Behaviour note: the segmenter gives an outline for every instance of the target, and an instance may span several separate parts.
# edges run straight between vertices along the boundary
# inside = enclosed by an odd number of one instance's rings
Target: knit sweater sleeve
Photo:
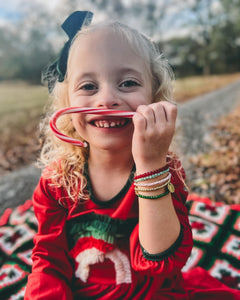
[[[65,229],[66,211],[59,203],[57,198],[58,196],[49,184],[48,180],[41,178],[33,196],[33,203],[35,214],[37,218],[39,227],[38,232],[34,239],[35,246],[33,250],[32,258],[33,262],[32,272],[29,276],[26,293],[24,299],[27,300],[42,299],[46,300],[50,299],[69,300],[73,298],[70,287],[70,283],[73,273],[72,267],[67,255],[68,249]]]
[[[179,179],[178,175],[173,173],[172,180],[171,180],[175,187],[175,191],[172,195],[172,200],[178,217],[181,225],[181,231],[177,239],[171,247],[162,253],[155,255],[148,255],[140,244],[139,239],[139,226],[137,225],[133,231],[130,238],[130,249],[132,266],[136,271],[144,273],[151,276],[155,276],[157,274],[165,276],[177,274],[182,268],[185,264],[191,252],[193,243],[192,236],[191,228],[188,220],[187,209],[185,205],[186,200],[188,193],[185,189],[183,182]]]

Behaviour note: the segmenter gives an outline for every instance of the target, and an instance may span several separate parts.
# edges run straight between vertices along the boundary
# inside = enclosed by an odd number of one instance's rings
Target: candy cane
[[[80,107],[69,107],[58,110],[52,116],[50,120],[50,127],[53,132],[59,139],[72,144],[76,146],[85,147],[87,147],[87,143],[67,136],[60,132],[57,127],[56,124],[57,119],[61,116],[65,114],[76,113],[95,114],[102,115],[117,116],[127,118],[132,118],[134,114],[134,112],[125,111],[121,111],[105,109],[90,108],[84,107],[86,108]]]

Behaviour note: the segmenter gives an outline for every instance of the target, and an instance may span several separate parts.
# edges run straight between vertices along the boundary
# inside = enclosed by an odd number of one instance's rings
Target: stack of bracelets
[[[138,175],[134,177],[134,187],[136,195],[141,198],[148,199],[158,199],[169,194],[169,193],[173,193],[175,189],[172,183],[171,182],[171,174],[169,170],[169,167],[166,165],[165,167],[152,171],[142,174]],[[150,192],[160,190],[164,188],[164,192],[153,196],[151,195],[144,195],[140,193],[142,192]],[[166,175],[165,177],[160,179],[161,180],[152,181],[151,179],[156,178],[162,176],[162,175]],[[151,182],[148,182],[148,180],[151,180]]]

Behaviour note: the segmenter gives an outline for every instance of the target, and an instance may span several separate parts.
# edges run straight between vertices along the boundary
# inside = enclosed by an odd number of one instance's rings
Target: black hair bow
[[[52,91],[56,81],[62,82],[64,79],[66,73],[68,56],[70,47],[73,39],[78,31],[84,26],[88,26],[92,21],[93,13],[89,11],[76,11],[69,16],[64,22],[61,26],[68,36],[69,40],[65,44],[60,54],[59,58],[47,68],[46,77],[47,82],[49,91],[50,92]]]

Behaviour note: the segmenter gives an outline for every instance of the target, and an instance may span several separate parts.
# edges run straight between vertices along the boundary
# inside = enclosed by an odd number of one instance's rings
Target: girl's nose
[[[106,87],[97,93],[96,98],[97,96],[95,104],[97,107],[106,108],[110,108],[114,107],[119,106],[120,102],[120,100],[118,96],[117,97],[117,92],[111,87]]]

